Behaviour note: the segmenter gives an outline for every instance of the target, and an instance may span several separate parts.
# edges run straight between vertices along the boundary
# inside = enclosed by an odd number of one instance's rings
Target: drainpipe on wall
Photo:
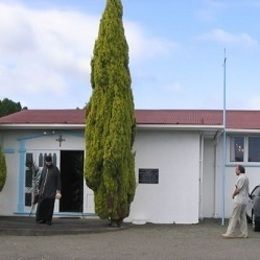
[[[216,131],[216,132],[213,139],[214,147],[214,164],[213,166],[214,168],[213,178],[214,177],[213,183],[214,181],[213,192],[213,216],[214,218],[218,217],[216,213],[216,174],[217,168],[216,170],[217,165],[216,160],[217,162],[217,151],[218,137],[219,131]]]
[[[226,49],[224,49],[224,61],[223,68],[224,66],[223,73],[223,139],[222,164],[222,219],[221,224],[224,225],[225,223],[225,194],[226,176],[225,170],[226,164],[226,59],[227,61],[226,54]]]
[[[203,219],[204,215],[203,217],[203,169],[204,147],[204,136],[201,132],[200,137],[200,142],[199,165],[199,218],[202,219]]]

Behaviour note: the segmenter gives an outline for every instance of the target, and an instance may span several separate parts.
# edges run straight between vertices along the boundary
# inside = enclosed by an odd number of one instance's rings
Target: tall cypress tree
[[[133,97],[131,87],[131,78],[129,68],[128,45],[124,33],[124,29],[122,19],[122,12],[123,8],[120,0],[107,0],[106,7],[100,22],[99,33],[94,48],[94,54],[91,63],[91,75],[92,95],[87,107],[85,135],[86,143],[85,176],[87,185],[94,191],[95,199],[95,210],[97,215],[114,223],[120,225],[123,219],[129,215],[129,209],[135,193],[135,180],[134,157],[132,150],[134,140],[135,122]]]

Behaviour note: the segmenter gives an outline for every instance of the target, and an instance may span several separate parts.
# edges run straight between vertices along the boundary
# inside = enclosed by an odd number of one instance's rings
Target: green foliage
[[[94,54],[91,64],[91,81],[93,92],[87,107],[85,135],[86,141],[85,177],[88,186],[94,191],[95,197],[95,208],[96,212],[101,218],[105,218],[119,222],[129,215],[129,209],[135,193],[135,178],[134,155],[132,151],[135,129],[134,105],[131,87],[131,78],[128,66],[129,61],[128,54],[128,47],[124,33],[122,18],[122,5],[120,0],[107,0],[107,4],[100,23],[99,34],[94,46]]]
[[[0,190],[1,192],[5,184],[6,178],[6,165],[5,158],[4,154],[0,148]]]
[[[16,112],[21,111],[22,108],[20,102],[16,103],[11,100],[7,98],[6,98],[1,101],[0,99],[0,117],[11,114]]]

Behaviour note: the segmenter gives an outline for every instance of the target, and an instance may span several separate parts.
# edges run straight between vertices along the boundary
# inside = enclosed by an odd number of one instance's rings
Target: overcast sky
[[[260,35],[259,31],[260,19],[260,0],[123,0],[124,12],[123,20],[130,51],[130,66],[135,104],[135,108],[158,109],[223,109],[223,68],[224,50],[226,47],[227,63],[227,82],[227,109],[260,109]],[[0,99],[7,97],[31,109],[82,108],[88,101],[91,94],[90,77],[90,62],[101,16],[105,6],[105,0],[0,0]]]

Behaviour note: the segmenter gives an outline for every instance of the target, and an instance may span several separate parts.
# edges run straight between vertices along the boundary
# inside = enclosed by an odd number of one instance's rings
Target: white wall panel
[[[138,181],[138,168],[159,168],[159,184],[138,184],[134,201],[131,208],[131,214],[127,221],[137,221],[139,219],[154,223],[198,223],[199,191],[199,134],[194,134],[169,131],[138,131],[135,142],[136,158],[136,163],[137,183]]]

